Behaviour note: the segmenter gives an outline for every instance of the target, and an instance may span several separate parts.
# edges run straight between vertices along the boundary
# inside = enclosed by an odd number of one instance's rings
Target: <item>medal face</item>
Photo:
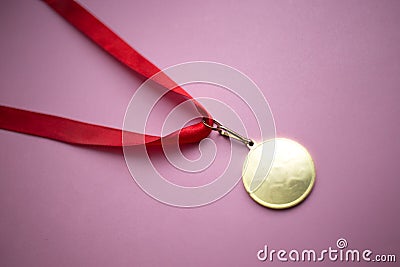
[[[301,145],[293,140],[282,138],[275,138],[255,145],[250,151],[243,165],[243,182],[247,192],[258,203],[268,208],[281,209],[289,208],[298,204],[304,200],[312,190],[315,180],[316,173],[313,161],[307,150]],[[268,158],[271,153],[267,153],[267,151],[275,148],[275,153],[272,160]]]

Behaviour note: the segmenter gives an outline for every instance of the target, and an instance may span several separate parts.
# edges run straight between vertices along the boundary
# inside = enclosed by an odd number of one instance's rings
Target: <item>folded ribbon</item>
[[[211,130],[201,122],[187,126],[175,132],[163,137],[123,131],[122,130],[78,121],[51,115],[14,108],[0,105],[0,129],[38,136],[68,143],[84,145],[107,146],[138,145],[142,144],[159,146],[165,140],[171,140],[178,137],[181,144],[198,142],[208,136]],[[71,0],[44,0],[48,5],[89,38],[95,43],[127,67],[147,78],[151,79],[166,88],[171,88],[170,91],[192,101],[201,115],[207,119],[209,124],[213,123],[210,115],[200,103],[195,100],[183,89],[179,86],[158,68],[114,33],[106,26],[76,2]],[[122,142],[122,132],[124,135],[124,145]]]

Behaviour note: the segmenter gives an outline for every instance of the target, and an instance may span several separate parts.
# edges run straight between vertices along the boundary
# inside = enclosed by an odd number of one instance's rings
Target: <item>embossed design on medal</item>
[[[222,125],[219,121],[213,120],[213,125],[209,125],[204,118],[203,121],[204,125],[219,133],[224,136],[235,139],[245,144],[250,150],[243,165],[242,178],[244,186],[251,198],[259,204],[266,207],[274,209],[284,209],[292,207],[302,202],[310,193],[314,185],[316,174],[313,160],[307,149],[297,142],[290,139],[282,138],[276,138],[267,140],[257,143],[250,139],[242,136],[234,131]],[[270,160],[271,154],[266,152],[274,150],[272,165]]]

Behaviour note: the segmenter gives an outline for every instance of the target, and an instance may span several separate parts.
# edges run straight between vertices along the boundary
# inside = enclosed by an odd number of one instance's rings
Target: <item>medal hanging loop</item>
[[[209,125],[206,118],[203,118],[202,123],[207,127],[211,129],[211,130],[218,131],[220,135],[231,138],[235,139],[243,143],[250,149],[255,145],[254,141],[241,135],[233,130],[226,127],[216,120],[212,118],[213,125]],[[215,123],[216,127],[213,127]]]

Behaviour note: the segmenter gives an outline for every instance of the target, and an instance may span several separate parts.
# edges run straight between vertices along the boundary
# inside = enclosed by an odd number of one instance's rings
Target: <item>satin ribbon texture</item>
[[[72,144],[98,146],[120,147],[124,145],[141,145],[160,146],[165,142],[178,138],[180,144],[199,142],[210,134],[211,129],[207,127],[201,122],[187,126],[164,137],[131,132],[123,132],[122,130],[78,121],[52,115],[4,106],[0,106],[0,129],[42,137]],[[87,37],[124,65],[133,71],[167,88],[172,88],[170,91],[191,101],[203,117],[211,124],[213,119],[203,106],[147,59],[114,33],[105,25],[75,1],[69,0],[43,0],[46,4]],[[122,142],[122,134],[124,134],[124,144]]]

